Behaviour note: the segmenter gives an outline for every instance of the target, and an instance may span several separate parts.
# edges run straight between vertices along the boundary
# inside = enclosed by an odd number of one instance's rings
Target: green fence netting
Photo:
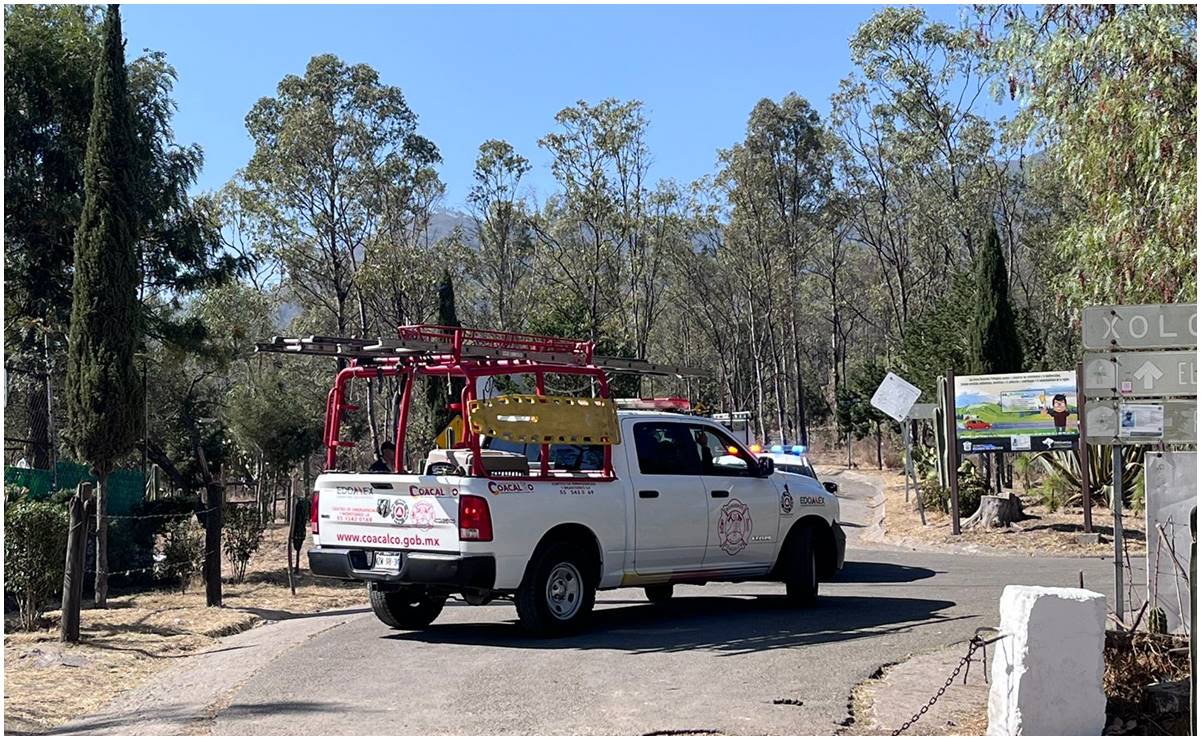
[[[95,476],[91,475],[87,466],[68,461],[58,461],[54,471],[10,466],[5,467],[4,481],[6,486],[13,485],[28,489],[31,498],[40,499],[48,498],[54,491],[74,488],[83,480],[96,481]],[[110,473],[108,481],[109,496],[108,513],[116,515],[128,514],[133,506],[145,497],[145,478],[140,470],[119,469]]]

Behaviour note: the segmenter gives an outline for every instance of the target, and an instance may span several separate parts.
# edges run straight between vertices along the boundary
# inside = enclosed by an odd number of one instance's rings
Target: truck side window
[[[686,426],[682,424],[666,422],[645,422],[634,425],[634,437],[640,472],[647,475],[697,475],[699,471],[699,461],[696,454],[696,447]]]
[[[709,426],[693,425],[690,430],[700,459],[701,475],[728,476],[748,476],[753,472],[746,458],[747,453],[725,432]]]

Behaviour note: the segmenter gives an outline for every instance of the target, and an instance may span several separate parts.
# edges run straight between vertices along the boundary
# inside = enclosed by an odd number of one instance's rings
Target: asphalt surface
[[[881,666],[967,639],[976,628],[996,625],[999,595],[1006,584],[1076,586],[1082,570],[1088,586],[1103,590],[1113,573],[1110,562],[1092,559],[930,553],[861,545],[856,535],[875,521],[878,502],[871,487],[842,475],[843,518],[851,540],[847,564],[836,582],[823,585],[818,607],[796,611],[783,604],[782,586],[771,584],[722,584],[677,588],[675,599],[665,606],[649,605],[639,588],[600,593],[590,631],[570,638],[537,641],[522,634],[511,603],[474,607],[452,601],[432,627],[414,632],[389,630],[368,612],[349,612],[304,639],[280,648],[235,679],[216,669],[211,682],[229,681],[216,701],[173,728],[154,724],[153,732],[209,732],[220,735],[639,734],[699,731],[727,734],[832,734],[847,720],[850,690]],[[73,731],[133,733],[157,711],[152,703],[109,714],[104,722],[78,722]]]

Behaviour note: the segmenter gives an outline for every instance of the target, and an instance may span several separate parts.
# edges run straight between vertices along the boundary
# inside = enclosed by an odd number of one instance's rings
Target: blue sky
[[[716,150],[740,140],[750,108],[762,97],[780,98],[792,90],[807,98],[824,115],[839,81],[853,69],[846,41],[879,6],[162,6],[126,4],[122,9],[129,56],[146,49],[163,50],[177,71],[175,132],[178,142],[201,144],[207,160],[196,190],[217,189],[248,161],[252,150],[243,117],[260,97],[272,94],[284,74],[302,74],[309,57],[326,52],[376,67],[385,83],[400,86],[418,117],[420,131],[436,143],[444,157],[440,172],[447,189],[444,207],[462,209],[471,181],[471,168],[480,143],[489,138],[505,138],[535,165],[529,179],[539,202],[555,189],[546,157],[536,140],[554,128],[554,113],[578,100],[640,99],[647,108],[653,179],[673,178],[685,183],[713,170]],[[928,15],[942,20],[957,22],[960,6],[927,6]]]

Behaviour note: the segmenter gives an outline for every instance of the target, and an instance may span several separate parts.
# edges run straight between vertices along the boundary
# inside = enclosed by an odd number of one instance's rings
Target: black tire
[[[596,585],[593,573],[594,563],[581,548],[565,542],[556,542],[538,550],[527,569],[525,577],[517,591],[515,601],[519,619],[522,628],[533,635],[546,636],[566,634],[576,631],[587,621],[595,602]]]
[[[394,629],[420,629],[428,626],[438,617],[444,606],[446,597],[432,597],[422,589],[406,589],[395,591],[381,591],[373,583],[368,586],[370,603],[377,618],[386,625]]]
[[[654,604],[660,604],[668,602],[673,597],[674,588],[674,584],[657,584],[644,587],[647,599]]]
[[[813,528],[804,525],[796,534],[790,544],[790,548],[785,565],[785,583],[788,602],[792,605],[802,607],[810,607],[816,604],[819,586]]]

